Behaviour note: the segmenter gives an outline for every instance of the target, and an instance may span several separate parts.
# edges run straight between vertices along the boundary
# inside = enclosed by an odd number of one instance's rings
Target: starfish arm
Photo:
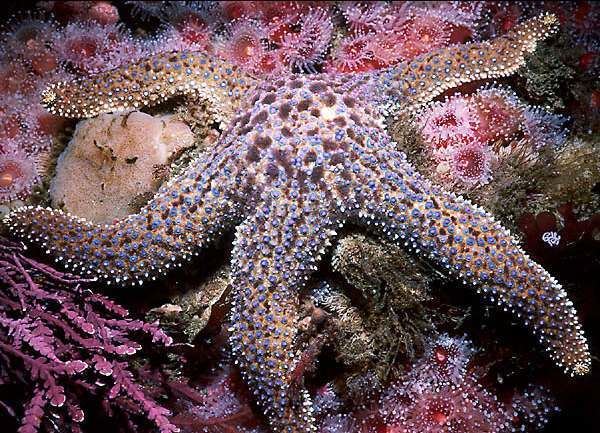
[[[369,191],[362,187],[364,197],[357,216],[361,224],[370,228],[389,240],[405,246],[420,254],[429,258],[465,283],[472,286],[487,299],[520,319],[533,333],[547,350],[554,361],[572,375],[582,375],[589,371],[591,364],[589,348],[574,307],[559,283],[519,247],[517,240],[488,213],[470,202],[445,191],[434,185],[414,171],[403,155],[393,152],[381,151],[380,160],[393,162],[382,166],[376,177],[379,181],[379,188]]]
[[[237,288],[231,313],[232,327],[231,341],[233,352],[240,364],[244,377],[273,427],[273,431],[292,433],[306,433],[316,431],[311,413],[310,397],[298,382],[299,356],[297,340],[299,293],[315,269],[320,257],[333,234],[331,222],[327,218],[328,213],[320,207],[320,199],[302,202],[281,198],[259,204],[254,215],[250,217],[238,228],[232,262],[232,285]],[[277,192],[281,197],[290,196],[285,192]]]
[[[384,98],[384,106],[387,111],[413,111],[447,90],[472,81],[508,76],[513,73],[525,63],[525,55],[534,51],[538,42],[545,39],[558,29],[558,20],[555,15],[547,13],[522,23],[506,34],[490,41],[451,46],[422,55],[409,62],[379,73],[376,77],[376,92]]]
[[[101,113],[133,110],[158,104],[176,95],[195,95],[208,101],[218,121],[226,122],[237,108],[242,103],[247,92],[255,87],[256,80],[229,63],[199,52],[182,51],[160,53],[114,69],[72,81],[66,81],[52,84],[43,91],[41,99],[43,104],[50,113],[60,116],[72,118],[93,117]]]
[[[8,215],[4,221],[13,235],[26,243],[41,247],[58,262],[63,262],[65,267],[83,275],[100,278],[108,283],[141,284],[144,280],[153,279],[192,256],[241,219],[242,209],[229,193],[239,187],[238,178],[211,174],[210,165],[197,163],[185,173],[164,185],[150,202],[138,213],[109,225],[99,225],[55,209],[29,206],[17,209]]]

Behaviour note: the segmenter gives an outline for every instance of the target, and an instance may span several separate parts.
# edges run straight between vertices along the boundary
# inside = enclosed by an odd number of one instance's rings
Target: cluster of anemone
[[[466,338],[439,335],[430,337],[423,356],[416,360],[405,375],[388,383],[373,382],[367,374],[357,377],[360,388],[360,396],[352,396],[352,407],[359,406],[358,410],[348,411],[348,399],[338,392],[333,384],[326,384],[316,389],[313,405],[314,413],[318,421],[320,432],[335,433],[357,433],[369,431],[384,431],[388,433],[504,433],[540,431],[558,410],[550,394],[544,387],[530,384],[524,386],[520,389],[501,390],[486,377],[489,373],[488,368],[475,360],[478,352]]]
[[[390,433],[504,433],[540,431],[558,410],[548,390],[541,386],[530,384],[508,390],[490,383],[488,367],[475,360],[478,352],[466,337],[453,337],[444,335],[430,336],[424,354],[414,362],[407,373],[397,379],[383,383],[366,373],[357,376],[347,384],[348,392],[341,392],[335,383],[326,383],[315,388],[312,409],[316,419],[317,431],[323,433],[356,433],[380,431]],[[169,382],[167,386],[174,398],[175,414],[172,421],[185,432],[201,431],[208,433],[227,431],[243,431],[262,433],[268,431],[257,418],[249,403],[248,391],[233,370],[227,366],[204,384],[192,386],[179,382]],[[354,395],[349,389],[359,386],[359,394]]]
[[[530,386],[522,392],[516,392],[506,400],[499,398],[491,387],[481,383],[484,375],[481,369],[473,368],[473,350],[471,344],[463,338],[454,338],[443,335],[429,342],[425,355],[412,366],[411,370],[406,376],[390,386],[383,394],[380,400],[380,412],[387,426],[387,431],[393,433],[436,433],[460,431],[466,433],[476,432],[503,433],[539,429],[547,423],[549,415],[556,411],[549,394],[543,388]]]
[[[482,186],[493,180],[495,169],[512,160],[518,159],[532,163],[541,149],[559,149],[567,139],[566,118],[546,111],[542,108],[525,105],[511,90],[493,86],[481,88],[471,95],[457,94],[442,101],[431,104],[418,115],[418,120],[428,156],[435,169],[436,177],[455,182],[458,188]]]
[[[156,21],[158,30],[147,37],[137,39],[120,21],[119,10],[108,1],[43,1],[38,3],[38,11],[11,20],[4,26],[1,37],[3,48],[0,54],[0,139],[9,138],[24,143],[19,154],[31,159],[36,167],[36,175],[22,178],[2,190],[3,197],[26,197],[45,168],[36,162],[46,160],[38,155],[47,152],[65,121],[45,112],[39,102],[41,89],[51,82],[66,81],[120,65],[158,52],[189,49],[212,53],[261,78],[293,72],[310,73],[320,71],[338,73],[361,72],[389,67],[422,54],[457,43],[508,31],[524,18],[538,12],[542,6],[518,2],[514,4],[485,4],[481,2],[274,2],[250,1],[193,2],[125,1],[124,9],[141,21]],[[469,143],[447,158],[440,168],[444,173],[452,172],[462,185],[485,184],[491,177],[495,154],[479,143]],[[588,42],[598,10],[597,5],[584,2],[580,5],[551,5],[566,24],[573,37],[587,49],[585,56],[597,56],[597,47]],[[529,124],[541,118],[540,111],[532,111]],[[13,145],[6,141],[0,150],[0,157],[10,154],[2,149]]]
[[[361,72],[388,67],[403,61],[409,61],[421,54],[456,43],[461,42],[472,36],[475,24],[479,18],[481,5],[475,2],[471,5],[454,2],[442,2],[426,4],[408,4],[376,2],[344,2],[340,7],[348,32],[335,45],[325,67],[329,72]]]
[[[45,170],[45,161],[55,139],[64,127],[65,120],[48,113],[40,103],[41,92],[51,82],[66,80],[101,69],[108,65],[120,63],[127,58],[116,59],[115,55],[123,44],[129,44],[131,39],[127,32],[117,25],[118,15],[115,7],[106,2],[42,2],[39,6],[56,13],[57,19],[50,18],[43,12],[24,14],[8,21],[0,32],[2,47],[0,54],[0,133],[0,203],[27,197]],[[70,21],[62,24],[57,20],[65,17],[68,11]]]
[[[258,1],[252,8],[248,5],[244,6],[244,10],[235,12],[229,2],[222,2],[221,7],[226,16],[231,16],[235,18],[227,23],[225,33],[219,36],[217,55],[225,56],[235,64],[239,64],[251,72],[266,75],[284,72],[315,72],[317,66],[321,64],[330,46],[333,34],[333,11],[330,5],[307,2],[280,2],[276,5]]]
[[[118,9],[109,2],[46,1],[38,3],[39,11],[12,18],[3,28],[0,37],[3,47],[0,53],[0,198],[2,202],[27,197],[44,173],[49,151],[63,129],[65,120],[47,112],[40,103],[42,89],[50,83],[70,80],[96,73],[157,52],[188,49],[214,53],[256,74],[263,75],[296,71],[314,71],[327,52],[333,35],[333,6],[293,2],[278,3],[276,7],[268,2],[224,2],[207,5],[191,2],[130,2],[134,12],[142,18],[149,18],[156,14],[165,20],[157,34],[147,38],[134,38],[131,32],[121,24]]]

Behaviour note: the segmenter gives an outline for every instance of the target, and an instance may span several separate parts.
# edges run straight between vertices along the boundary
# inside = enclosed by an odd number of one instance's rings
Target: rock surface
[[[194,143],[194,135],[188,126],[172,116],[152,116],[138,111],[126,114],[105,114],[79,123],[72,139],[65,150],[58,159],[55,178],[51,181],[50,192],[53,207],[64,207],[67,211],[98,223],[107,223],[135,212],[147,201],[163,180],[162,176],[165,166],[173,155]]]

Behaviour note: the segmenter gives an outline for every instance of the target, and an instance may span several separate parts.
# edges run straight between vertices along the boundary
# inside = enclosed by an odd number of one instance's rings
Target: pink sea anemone
[[[44,136],[42,129],[51,128],[50,119],[45,111],[41,106],[36,98],[36,94],[34,93],[26,97],[20,96],[21,95],[0,99],[0,152],[10,147],[16,147],[21,148],[30,153],[35,153],[41,150],[45,150],[49,148],[51,144],[50,135]],[[65,120],[56,120],[62,124]]]
[[[259,19],[266,29],[268,42],[276,46],[280,45],[284,37],[295,30],[298,22],[302,13],[306,13],[310,11],[310,7],[304,2],[301,3],[292,1],[284,2],[258,2],[257,6]]]
[[[38,175],[33,157],[29,155],[19,148],[17,142],[11,142],[10,144],[3,146],[3,150],[0,154],[0,202],[12,200],[18,198],[23,198],[28,195],[38,179]]]
[[[18,106],[4,106],[0,108],[0,141],[8,140],[17,138],[26,130],[25,119],[26,113],[19,109]],[[11,97],[10,101],[15,101]]]
[[[207,22],[198,14],[191,13],[181,17],[179,21],[175,25],[177,31],[181,34],[181,38],[192,47],[198,48],[206,52],[209,52],[211,48],[211,30]]]
[[[451,154],[450,175],[456,180],[468,186],[479,185],[485,184],[490,180],[491,172],[491,151],[488,146],[479,142],[472,142],[460,146],[452,150]]]
[[[356,1],[347,1],[341,3],[340,8],[347,24],[349,30],[355,34],[363,34],[378,31],[381,25],[388,17],[392,7],[388,3],[381,1],[362,2]]]
[[[364,72],[378,68],[378,63],[375,59],[373,53],[369,47],[373,40],[373,35],[355,35],[343,38],[335,49],[331,55],[330,59],[326,64],[326,70],[330,72],[350,73],[351,72]]]
[[[438,102],[433,104],[419,116],[418,120],[422,128],[422,134],[426,142],[430,147],[433,152],[439,151],[466,141],[470,141],[475,137],[479,119],[477,113],[464,97],[459,96],[448,99],[442,102]]]
[[[222,15],[223,15],[226,20],[234,20],[239,19],[243,17],[252,18],[256,18],[259,12],[255,1],[221,1],[219,2]]]
[[[479,36],[485,38],[489,38],[504,34],[514,28],[520,22],[536,13],[539,13],[542,2],[514,1],[499,1],[497,2],[487,2],[482,14],[484,19],[482,20],[483,26],[479,30]]]
[[[45,77],[60,70],[60,63],[57,55],[49,49],[44,48],[30,53],[28,61],[33,72],[38,76]]]
[[[505,426],[509,423],[510,416],[504,408],[493,395],[476,383],[470,381],[466,381],[458,385],[445,384],[435,387],[427,386],[417,389],[411,387],[405,388],[401,386],[392,390],[387,396],[388,401],[386,411],[389,424],[387,432],[392,433],[448,433],[452,432],[471,433],[499,433],[505,431]]]
[[[92,1],[58,0],[50,0],[46,1],[41,1],[37,3],[38,7],[50,13],[60,21],[58,22],[65,23],[71,20],[85,16],[85,15],[89,8]]]
[[[440,336],[436,339],[428,342],[423,357],[425,361],[422,368],[418,370],[418,374],[423,378],[427,375],[427,380],[437,384],[450,380],[455,382],[465,375],[467,364],[474,352],[471,342],[464,338],[453,338],[445,334]]]
[[[214,10],[211,10],[201,2],[170,2],[165,8],[164,16],[166,20],[164,33],[172,33],[174,39],[179,39],[181,46],[175,48],[180,49],[185,49],[198,50],[206,52],[212,52],[212,38],[214,34],[214,24],[216,21],[214,14]],[[170,50],[173,47],[165,47]]]
[[[0,97],[4,97],[12,95],[24,95],[30,92],[35,88],[36,82],[35,77],[27,67],[21,62],[16,59],[9,61],[8,59],[0,60]]]
[[[514,93],[505,89],[492,87],[487,89],[481,89],[471,97],[471,101],[475,104],[479,120],[479,125],[477,129],[477,135],[484,142],[497,139],[508,140],[518,132],[523,121],[523,106]]]
[[[399,63],[403,60],[402,51],[398,49],[399,42],[398,37],[395,33],[387,31],[382,31],[371,35],[367,48],[373,55],[376,64],[378,68],[389,66]]]
[[[247,392],[236,373],[226,366],[223,371],[217,371],[201,389],[197,390],[185,384],[176,382],[169,383],[172,392],[177,398],[178,413],[173,417],[173,422],[184,432],[197,432],[212,433],[249,431],[248,426],[256,426],[257,420],[250,406]],[[262,429],[253,430],[253,432],[262,433]]]
[[[226,29],[226,33],[223,39],[215,44],[215,50],[217,54],[223,58],[228,60],[237,65],[250,68],[256,63],[265,51],[263,40],[266,36],[264,28],[257,21],[243,20],[236,20],[227,24]]]
[[[38,7],[52,13],[62,23],[74,21],[94,21],[103,24],[113,24],[119,21],[119,16],[118,9],[108,1],[100,1],[96,0],[92,1],[64,1],[44,1],[38,2]]]
[[[315,72],[315,66],[322,62],[323,58],[329,47],[333,33],[333,25],[332,18],[328,10],[321,8],[315,8],[307,13],[302,15],[298,23],[299,31],[287,33],[283,38],[281,42],[281,48],[287,63],[293,68],[300,71]]]
[[[513,396],[510,406],[513,414],[512,421],[514,427],[514,431],[529,431],[533,432],[542,431],[545,425],[549,422],[549,418],[560,410],[549,397],[549,392],[546,388],[529,385],[522,393]]]
[[[543,388],[530,386],[522,393],[515,392],[508,403],[499,399],[491,387],[484,387],[480,381],[486,372],[484,368],[479,374],[467,367],[472,363],[474,351],[464,338],[458,339],[446,336],[431,340],[430,346],[434,351],[415,362],[406,378],[393,383],[381,396],[379,411],[387,426],[386,433],[507,433],[517,431],[525,431],[524,427],[534,425],[543,426],[554,409],[547,391]],[[439,365],[448,366],[447,359],[458,361],[456,370],[449,369],[445,371]],[[447,357],[449,347],[453,347],[451,356]]]
[[[462,43],[476,34],[476,28],[481,16],[483,2],[474,1],[470,2],[462,1],[438,1],[436,2],[429,2],[419,3],[410,6],[410,10],[416,14],[420,14],[424,9],[430,16],[435,16],[446,21],[449,25],[450,43]]]
[[[450,40],[451,30],[450,24],[444,19],[438,15],[429,13],[427,9],[413,15],[396,31],[397,43],[397,48],[403,60],[410,60],[421,54],[429,52],[448,45]]]
[[[119,20],[119,14],[117,8],[109,2],[105,1],[94,1],[89,8],[87,16],[91,19],[101,24],[116,24]]]
[[[439,1],[427,3],[426,6],[430,14],[437,15],[444,19],[453,25],[458,26],[463,26],[472,29],[476,26],[477,22],[481,17],[483,6],[482,2]]]
[[[275,50],[265,51],[259,56],[252,68],[252,71],[265,76],[274,76],[283,73],[289,72],[281,50],[277,49]]]
[[[75,22],[67,25],[54,42],[56,50],[59,56],[60,60],[65,62],[79,70],[86,73],[95,72],[106,68],[106,63],[112,53],[118,52],[121,45],[131,43],[127,35],[121,27],[117,25],[104,25],[93,22]]]
[[[46,138],[57,135],[63,128],[67,121],[67,119],[51,114],[36,100],[36,101],[28,106],[27,114],[25,120],[28,130],[40,137],[39,143],[41,144],[44,138]],[[38,148],[48,148],[51,144],[51,140],[46,140],[44,145],[39,145]]]
[[[23,57],[30,57],[40,50],[44,49],[55,37],[57,30],[57,24],[53,21],[49,19],[38,17],[32,13],[24,17],[14,18],[7,23],[0,39],[3,41],[5,49],[14,54]]]

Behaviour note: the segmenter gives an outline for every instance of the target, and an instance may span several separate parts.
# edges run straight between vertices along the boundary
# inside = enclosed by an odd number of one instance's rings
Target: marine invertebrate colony
[[[583,374],[589,369],[590,355],[575,311],[558,282],[519,248],[516,240],[484,210],[436,186],[418,174],[395,147],[383,127],[383,117],[401,111],[412,111],[447,89],[469,81],[512,74],[523,62],[523,55],[535,49],[537,42],[553,31],[557,18],[544,14],[514,28],[511,32],[490,42],[445,48],[413,59],[410,63],[369,74],[292,76],[264,84],[227,63],[196,52],[160,54],[130,65],[73,82],[53,84],[43,95],[44,104],[55,114],[78,117],[154,104],[175,94],[193,93],[210,100],[221,121],[229,125],[215,146],[193,163],[186,172],[167,183],[142,211],[110,225],[100,226],[53,209],[26,207],[11,213],[5,221],[14,237],[41,246],[71,269],[118,284],[141,284],[192,257],[228,230],[236,229],[232,263],[232,285],[235,289],[230,342],[245,379],[276,432],[315,432],[308,392],[292,381],[302,348],[296,346],[299,290],[303,288],[340,226],[352,221],[392,242],[409,247],[479,290],[485,297],[522,318],[557,363],[571,374]]]
[[[33,161],[16,145],[10,145],[0,153],[0,200],[10,199],[21,196],[28,192],[36,181],[38,175]]]
[[[473,350],[467,340],[443,335],[429,342],[426,355],[414,364],[406,378],[392,385],[382,396],[379,409],[384,419],[389,426],[387,431],[391,433],[432,433],[436,432],[487,433],[500,432],[505,433],[523,431],[526,426],[531,425],[542,427],[547,421],[549,414],[555,411],[545,390],[541,389],[534,391],[527,390],[522,394],[513,395],[508,403],[502,402],[488,389],[481,384],[480,380],[484,374],[467,370],[467,366],[472,360]]]

